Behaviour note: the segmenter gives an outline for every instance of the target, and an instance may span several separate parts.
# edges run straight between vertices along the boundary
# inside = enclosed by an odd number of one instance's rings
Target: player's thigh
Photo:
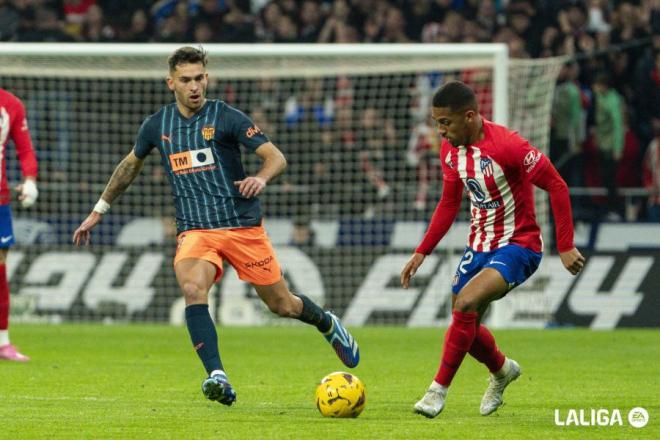
[[[205,260],[194,258],[187,258],[179,260],[175,265],[174,268],[178,284],[186,296],[205,296],[215,281],[217,270],[216,266],[212,263]]]
[[[221,244],[218,235],[215,231],[202,230],[194,230],[181,233],[177,238],[177,247],[175,257],[173,262],[179,283],[181,286],[181,280],[188,282],[192,280],[205,280],[207,271],[212,271],[213,277],[211,284],[218,281],[222,274],[222,267],[223,261],[218,249]],[[201,260],[213,266],[213,271],[207,264],[200,264]],[[192,267],[192,272],[188,274],[189,267]]]
[[[454,309],[463,312],[474,312],[486,309],[489,303],[505,294],[508,290],[508,285],[501,273],[494,269],[490,268],[484,268],[475,276],[470,279],[462,288],[456,297],[454,304]]]
[[[254,227],[229,230],[224,238],[222,248],[222,254],[235,269],[240,279],[253,285],[268,286],[277,284],[282,278],[281,269],[274,250],[263,226]]]
[[[8,251],[9,253],[9,248],[0,248],[0,264],[5,264],[7,259]]]

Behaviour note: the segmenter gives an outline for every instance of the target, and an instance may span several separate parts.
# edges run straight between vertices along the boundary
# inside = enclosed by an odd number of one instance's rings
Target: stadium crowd
[[[39,42],[141,42],[257,43],[406,43],[410,42],[441,43],[505,42],[514,58],[532,58],[564,55],[573,56],[560,73],[553,108],[549,155],[571,187],[607,187],[608,196],[588,199],[597,206],[597,216],[608,215],[613,219],[660,219],[660,196],[646,197],[629,213],[617,195],[617,187],[648,187],[660,190],[659,149],[660,126],[659,91],[660,79],[660,4],[655,0],[317,0],[0,0],[0,41]],[[389,146],[408,142],[409,150],[395,159],[415,166],[420,190],[415,197],[414,208],[427,215],[433,204],[426,188],[434,176],[427,159],[434,150],[423,145],[429,137],[412,129],[408,120],[405,126],[393,124],[375,108],[363,108],[353,114],[349,106],[336,105],[335,125],[348,124],[354,132],[351,140],[373,145],[355,157],[346,173],[363,173],[363,188],[334,196],[350,200],[355,207],[355,196],[371,192],[358,206],[373,214],[373,203],[390,198],[393,189],[387,178],[398,171],[387,153]],[[284,97],[269,104],[267,98],[275,85],[264,80],[258,87],[264,87],[258,103],[240,102],[260,125],[281,133],[299,123]],[[308,177],[322,183],[329,163],[318,160]],[[318,84],[306,84],[306,96],[298,96],[297,102],[314,101]],[[336,103],[341,100],[342,84],[340,78],[334,86]],[[317,146],[322,149],[333,142],[328,131],[321,132],[327,134]],[[323,114],[313,122],[324,126]]]

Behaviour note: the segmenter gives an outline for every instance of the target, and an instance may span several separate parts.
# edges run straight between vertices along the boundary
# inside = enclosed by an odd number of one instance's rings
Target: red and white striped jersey
[[[441,158],[445,181],[455,181],[460,180],[467,189],[471,205],[471,228],[467,245],[479,253],[494,250],[510,243],[514,243],[536,252],[542,252],[543,246],[540,229],[536,221],[532,179],[549,165],[549,159],[516,132],[495,123],[483,119],[484,138],[475,144],[456,148],[444,139],[441,148]]]
[[[10,139],[14,141],[16,150],[20,163],[23,177],[37,177],[37,162],[27,124],[25,108],[22,102],[17,97],[5,90],[0,88],[0,205],[4,205],[10,203],[10,191],[8,185],[6,173],[6,166],[7,146]]]

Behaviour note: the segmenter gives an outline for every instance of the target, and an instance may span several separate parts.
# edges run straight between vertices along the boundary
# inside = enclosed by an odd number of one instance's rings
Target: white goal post
[[[350,325],[385,324],[423,326],[447,323],[450,284],[457,256],[466,242],[465,223],[458,223],[405,294],[396,285],[397,274],[420,238],[440,194],[441,184],[437,154],[439,138],[428,117],[433,91],[447,79],[459,79],[474,87],[485,116],[519,131],[536,146],[547,152],[552,95],[562,59],[510,60],[505,44],[277,44],[203,45],[209,56],[209,98],[222,99],[247,113],[288,157],[290,169],[261,197],[268,230],[292,290],[307,294],[343,316]],[[117,203],[93,236],[94,246],[84,250],[69,246],[72,229],[89,212],[117,162],[129,151],[143,119],[174,99],[165,85],[168,55],[185,44],[100,44],[4,43],[0,45],[0,86],[24,99],[40,163],[40,200],[34,211],[15,211],[18,246],[9,255],[15,320],[99,320],[181,322],[181,300],[171,268],[174,240],[170,191],[158,157],[148,160],[142,175]],[[225,324],[250,325],[277,323],[229,267],[213,294],[214,317]],[[527,303],[523,298],[495,309],[490,319],[497,326],[542,326],[552,320],[553,304],[538,306],[545,284],[538,282]],[[547,201],[537,200],[537,215],[547,235],[548,231]],[[20,179],[14,159],[10,159],[8,177],[13,181]],[[253,172],[259,164],[253,157],[246,157],[245,166]],[[460,220],[469,218],[464,205]]]

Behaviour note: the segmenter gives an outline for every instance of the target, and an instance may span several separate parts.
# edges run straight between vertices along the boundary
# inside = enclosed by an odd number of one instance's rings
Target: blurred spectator
[[[432,180],[438,180],[439,175],[441,168],[438,162],[438,156],[441,139],[434,122],[429,115],[426,120],[421,121],[412,129],[408,143],[408,148],[406,156],[408,165],[415,167],[417,176],[417,190],[413,204],[413,208],[419,212],[425,213],[427,207],[430,185]]]
[[[367,107],[362,111],[357,132],[357,143],[361,168],[371,188],[370,193],[365,194],[367,203],[365,214],[367,218],[373,217],[377,208],[376,204],[386,199],[392,191],[390,180],[393,176],[387,175],[388,163],[392,161],[391,151],[396,144],[396,135],[393,123],[382,117],[376,107]]]
[[[95,6],[97,0],[62,0],[62,8],[64,16],[66,32],[76,38],[82,37],[83,27],[86,20],[88,12],[92,6]]]
[[[291,16],[287,15],[282,15],[279,19],[275,31],[273,42],[278,43],[294,43],[298,42],[298,28],[296,23]]]
[[[268,43],[274,41],[279,21],[283,15],[280,7],[277,3],[271,2],[262,8],[257,19],[255,32],[257,37],[260,41]]]
[[[122,40],[128,42],[148,42],[151,38],[151,30],[149,27],[149,22],[147,14],[144,9],[138,9],[132,13],[130,28],[123,34]]]
[[[330,16],[328,17],[319,34],[318,43],[336,43],[351,36],[355,31],[346,28],[354,28],[355,22],[351,12],[350,3],[346,0],[334,0]],[[347,33],[352,34],[347,36]]]
[[[226,0],[228,9],[223,16],[221,28],[217,31],[216,35],[218,42],[231,43],[253,43],[256,39],[254,28],[255,17],[251,14],[249,0]]]
[[[495,3],[495,0],[484,0],[479,3],[479,7],[476,19],[476,21],[479,26],[487,36],[486,39],[495,34],[500,22]]]
[[[45,42],[71,42],[75,40],[63,30],[63,24],[59,19],[57,13],[54,9],[44,7],[35,9],[27,8],[24,16],[26,27],[22,27],[19,31],[16,39],[19,41]]]
[[[301,42],[312,43],[318,40],[322,25],[323,14],[322,14],[320,5],[317,1],[311,0],[304,0],[301,5],[300,10],[300,17],[299,15],[300,24],[299,41]]]
[[[409,0],[407,7],[403,8],[404,17],[406,25],[405,30],[406,35],[412,40],[417,41],[421,41],[421,34],[424,27],[431,19],[431,3],[427,0]]]
[[[85,41],[92,42],[106,42],[115,41],[117,37],[115,30],[104,21],[104,17],[102,9],[98,5],[93,5],[87,9],[82,29],[81,36]]]
[[[157,22],[156,29],[157,35],[155,40],[162,42],[176,42],[189,40],[191,29],[189,18],[188,5],[184,2],[176,4],[172,14]]]
[[[608,213],[611,219],[621,219],[621,209],[618,202],[616,184],[616,173],[617,163],[621,158],[624,145],[623,100],[620,94],[611,87],[610,78],[607,73],[601,73],[596,76],[593,87],[595,101],[594,112],[595,126],[593,127],[594,139],[596,145],[601,172],[601,182],[608,190]]]
[[[580,170],[577,157],[580,152],[582,142],[584,141],[583,112],[580,88],[576,82],[578,74],[578,63],[570,62],[564,65],[560,71],[553,101],[552,112],[550,147],[549,155],[550,159],[562,176],[570,186],[581,185],[579,176]]]
[[[193,30],[197,25],[198,23],[203,22],[207,23],[214,32],[214,34],[222,29],[223,23],[223,17],[226,10],[226,4],[224,1],[214,0],[199,0],[197,10],[192,14],[191,27]],[[152,8],[152,13],[156,19],[158,18]],[[184,8],[187,8],[186,3],[183,1]]]
[[[649,144],[647,148],[644,160],[644,185],[651,193],[648,199],[647,218],[651,221],[660,222],[660,115],[653,118],[654,139]]]
[[[18,29],[20,21],[20,15],[18,11],[14,6],[10,0],[0,0],[0,41],[6,41],[10,39],[14,36]]]

